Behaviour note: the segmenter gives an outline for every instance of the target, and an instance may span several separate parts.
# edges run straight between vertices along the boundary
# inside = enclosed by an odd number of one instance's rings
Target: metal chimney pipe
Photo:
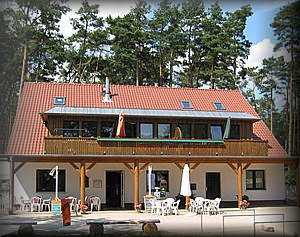
[[[103,98],[102,102],[112,102],[110,95],[109,80],[107,76],[106,78],[105,93],[104,97]]]

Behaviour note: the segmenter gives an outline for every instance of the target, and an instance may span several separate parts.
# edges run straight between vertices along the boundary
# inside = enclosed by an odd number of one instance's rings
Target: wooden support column
[[[14,162],[13,157],[10,157],[10,184],[9,201],[9,212],[13,213],[14,209],[14,173],[15,175],[14,169],[15,165]]]
[[[238,182],[238,207],[239,209],[241,204],[242,198],[242,172],[243,170],[242,165],[243,164],[239,163],[237,165]]]
[[[83,213],[85,212],[84,208],[85,200],[85,182],[86,170],[85,163],[81,163],[80,170],[80,200],[81,204],[80,209],[82,214]]]
[[[134,206],[137,203],[139,203],[139,172],[140,174],[139,169],[139,164],[138,160],[134,160]]]

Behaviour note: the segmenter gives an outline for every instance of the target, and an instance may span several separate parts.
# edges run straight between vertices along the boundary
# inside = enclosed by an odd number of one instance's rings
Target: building
[[[13,195],[18,202],[19,196],[28,197],[39,195],[54,198],[53,178],[48,175],[53,166],[59,165],[59,194],[60,198],[70,195],[79,197],[84,200],[85,195],[96,195],[101,197],[102,206],[121,207],[130,206],[137,202],[143,202],[143,197],[147,192],[147,167],[152,164],[152,190],[160,184],[161,179],[165,179],[164,184],[167,188],[166,196],[174,197],[179,194],[183,164],[188,163],[191,171],[191,187],[194,195],[210,198],[221,197],[223,202],[232,202],[242,198],[242,194],[246,194],[254,201],[276,201],[283,202],[285,198],[284,179],[284,163],[298,168],[298,158],[289,157],[239,90],[218,90],[112,85],[89,84],[25,83],[12,131],[6,156],[10,159],[11,164]],[[115,134],[120,111],[124,112],[126,138],[116,138]]]

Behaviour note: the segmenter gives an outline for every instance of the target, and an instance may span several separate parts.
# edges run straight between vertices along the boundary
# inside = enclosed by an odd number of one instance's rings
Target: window
[[[114,122],[112,121],[105,121],[101,122],[101,137],[113,137],[115,132],[114,131]]]
[[[153,138],[153,124],[151,123],[140,123],[140,137],[143,138]]]
[[[170,138],[171,136],[171,124],[166,124],[168,123],[162,124],[163,123],[157,125],[158,127],[158,138]]]
[[[135,138],[137,137],[136,132],[136,123],[126,122],[125,123],[125,129],[126,137],[131,138]]]
[[[182,138],[191,138],[191,124],[179,124],[179,126],[181,130],[182,134]]]
[[[182,108],[185,109],[192,109],[193,107],[190,101],[180,101],[181,105]]]
[[[246,173],[246,189],[249,190],[264,190],[265,188],[265,171],[263,170],[247,170]]]
[[[211,125],[210,129],[211,131],[211,139],[214,140],[218,140],[222,139],[222,125]]]
[[[63,136],[66,137],[79,137],[79,121],[63,121]]]
[[[159,187],[160,189],[164,188],[168,193],[169,189],[169,171],[155,170],[151,172],[151,191],[154,192],[155,192],[155,187]],[[148,171],[147,169],[146,176],[146,190],[148,193],[149,188],[148,183],[149,174],[148,176]]]
[[[240,125],[231,125],[230,128],[231,126],[230,131],[230,138],[233,139],[239,139],[241,138],[240,133]]]
[[[208,125],[206,124],[195,124],[194,127],[194,138],[197,139],[207,139],[208,137]]]
[[[214,106],[215,106],[216,110],[226,110],[223,104],[219,102],[213,102]]]
[[[82,129],[84,129],[82,133],[82,137],[97,137],[97,122],[95,121],[83,121],[82,124]]]
[[[49,169],[46,170],[36,170],[36,192],[55,192],[55,176],[56,175],[52,176],[49,174],[51,170]],[[61,192],[65,192],[65,170],[59,170],[58,173],[58,183],[59,191]]]
[[[65,105],[65,97],[54,97],[54,103],[52,104],[57,105]]]

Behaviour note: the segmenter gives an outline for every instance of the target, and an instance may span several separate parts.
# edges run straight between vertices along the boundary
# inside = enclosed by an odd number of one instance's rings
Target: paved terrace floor
[[[89,226],[85,224],[87,219],[98,219],[102,218],[109,219],[152,219],[156,218],[160,219],[161,223],[157,224],[158,230],[154,236],[182,236],[180,237],[190,236],[300,236],[300,208],[293,206],[285,206],[283,207],[265,207],[249,208],[244,211],[234,208],[222,208],[223,214],[213,215],[198,215],[192,214],[184,210],[179,210],[179,215],[159,216],[155,214],[145,213],[137,213],[134,211],[100,211],[76,216],[72,212],[71,219],[71,226],[62,226],[62,216],[49,213],[19,213],[12,215],[0,216],[1,220],[21,221],[28,220],[34,220],[39,223],[33,227],[35,233],[34,236],[89,236]],[[142,231],[142,225],[104,225],[104,236],[142,236],[146,235]],[[18,226],[0,226],[0,236],[16,236]],[[282,220],[282,215],[272,215],[274,214],[284,214],[284,221],[299,221],[297,222],[287,222],[284,226],[285,231],[283,235],[283,223],[259,223],[255,225],[256,231],[254,235],[254,219],[252,215],[256,212],[256,221],[275,221]],[[274,232],[269,232],[265,230],[269,227],[273,227]],[[238,215],[242,216],[227,217],[229,215]],[[271,214],[271,215],[261,216],[259,214]],[[223,221],[225,227],[223,232]]]

